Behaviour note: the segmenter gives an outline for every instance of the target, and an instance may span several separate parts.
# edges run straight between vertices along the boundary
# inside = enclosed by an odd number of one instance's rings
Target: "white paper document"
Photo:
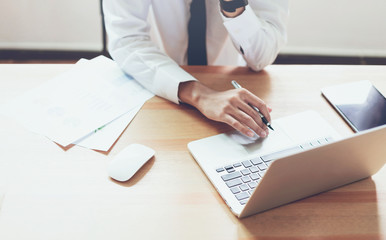
[[[3,106],[3,113],[16,119],[29,129],[35,132],[43,135],[63,146],[66,146],[72,143],[78,143],[87,147],[89,142],[96,141],[91,139],[87,141],[83,138],[87,136],[98,138],[91,133],[109,123],[113,123],[113,120],[119,120],[123,121],[124,118],[118,118],[126,115],[126,123],[120,125],[120,129],[125,128],[138,111],[143,104],[154,95],[139,84],[132,78],[123,73],[121,69],[117,66],[115,62],[107,58],[101,56],[88,61],[81,61],[68,71],[60,75],[38,87],[14,99]],[[109,124],[109,128],[106,127],[104,135],[108,133],[110,128],[114,132],[111,136],[116,136],[118,132],[114,126]],[[78,142],[81,138],[83,143]],[[103,148],[107,148],[105,144]]]
[[[94,131],[94,132],[75,142],[72,143],[86,148],[104,151],[108,151],[114,143],[119,137],[138,112],[142,106],[142,103],[141,105],[132,109],[132,110],[120,117]]]

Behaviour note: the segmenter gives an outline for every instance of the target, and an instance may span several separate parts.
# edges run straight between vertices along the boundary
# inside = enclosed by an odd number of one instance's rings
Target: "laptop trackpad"
[[[339,139],[339,135],[330,127],[320,115],[313,111],[306,111],[286,117],[278,119],[271,123],[275,130],[270,132],[269,136],[265,138],[259,138],[254,141],[243,135],[237,131],[221,134],[191,142],[188,145],[190,150],[198,162],[205,162],[205,169],[207,164],[216,167],[229,163],[236,162],[240,160],[244,160],[249,157],[271,153],[281,149],[285,149],[322,136],[330,136],[335,139]]]
[[[189,145],[191,152],[194,153],[196,160],[202,160],[215,167],[221,166],[225,164],[235,162],[250,157],[250,155],[257,155],[272,152],[278,149],[282,149],[293,145],[294,143],[282,129],[278,125],[273,132],[272,130],[267,138],[259,138],[256,140],[252,141],[247,137],[236,131],[232,131],[228,133],[221,134],[199,140],[199,144],[195,144],[195,142],[191,142]]]

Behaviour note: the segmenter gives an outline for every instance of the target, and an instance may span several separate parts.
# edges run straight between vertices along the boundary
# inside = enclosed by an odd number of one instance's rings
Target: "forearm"
[[[284,45],[286,41],[286,24],[288,16],[288,0],[276,0],[274,1],[251,1],[246,7],[242,14],[234,18],[223,17],[225,26],[232,40],[234,45],[246,61],[249,67],[256,71],[260,70],[274,61],[279,51]]]
[[[146,40],[135,40],[137,39],[130,40],[128,38],[120,40],[122,42],[110,48],[110,54],[124,72],[130,75],[139,82],[139,83],[158,96],[162,97],[175,103],[178,103],[177,93],[179,84],[185,81],[194,80],[196,79],[184,70],[169,57],[159,52],[159,50],[154,47],[151,42],[146,42]]]
[[[157,95],[174,102],[178,104],[178,99],[177,95],[179,83],[185,81],[196,79],[185,71],[173,60],[159,49],[154,42],[150,40],[149,24],[147,21],[147,17],[150,5],[150,0],[144,0],[129,1],[121,0],[105,0],[104,7],[106,28],[109,39],[109,50],[110,54],[124,72],[132,76],[142,85]]]

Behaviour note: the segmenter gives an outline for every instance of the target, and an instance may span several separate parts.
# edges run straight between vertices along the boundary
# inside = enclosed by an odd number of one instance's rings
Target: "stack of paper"
[[[2,107],[2,113],[14,118],[30,130],[43,135],[63,146],[75,144],[92,149],[107,151],[127,126],[145,102],[154,95],[139,84],[132,78],[124,73],[114,61],[102,56],[89,60],[81,60],[68,71],[38,87],[10,101]]]

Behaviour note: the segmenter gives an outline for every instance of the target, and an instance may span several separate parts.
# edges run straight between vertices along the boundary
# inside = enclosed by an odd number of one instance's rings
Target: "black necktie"
[[[188,65],[207,65],[206,42],[206,19],[205,0],[193,0],[190,7],[191,17],[188,26],[189,41],[188,44]]]

